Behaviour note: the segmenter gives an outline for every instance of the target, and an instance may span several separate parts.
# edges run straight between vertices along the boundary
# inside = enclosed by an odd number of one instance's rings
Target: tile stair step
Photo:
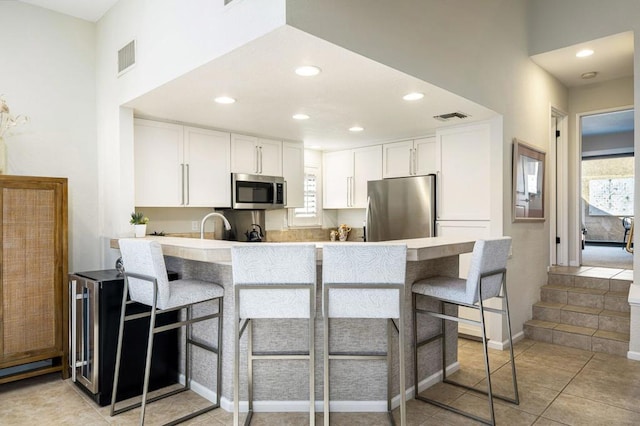
[[[552,302],[545,302],[541,301],[533,304],[533,319],[538,320],[563,324],[592,328],[600,330],[624,333],[629,331],[630,326],[630,313],[626,312],[572,305],[568,305]]]
[[[619,292],[629,292],[629,287],[633,280],[632,271],[628,270],[611,270],[605,273],[599,274],[597,268],[591,268],[591,270],[587,270],[573,274],[571,273],[559,273],[549,272],[547,280],[548,285],[561,286],[591,288],[595,288]]]
[[[608,353],[625,356],[629,347],[629,334],[611,331],[599,330],[595,328],[576,326],[547,321],[533,319],[526,322],[524,328],[525,336],[533,340],[546,342],[598,352]]]
[[[574,287],[563,285],[548,284],[541,287],[540,295],[541,301],[554,304],[559,304],[579,306],[603,310],[626,312],[630,312],[630,307],[627,300],[628,296],[628,291],[611,291],[594,288]]]

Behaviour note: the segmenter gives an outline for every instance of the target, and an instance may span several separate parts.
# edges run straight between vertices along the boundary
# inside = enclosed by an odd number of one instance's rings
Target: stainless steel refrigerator
[[[366,241],[384,241],[402,239],[429,237],[435,236],[435,209],[436,205],[435,192],[435,175],[395,178],[372,181],[368,181],[368,203],[365,222]]]

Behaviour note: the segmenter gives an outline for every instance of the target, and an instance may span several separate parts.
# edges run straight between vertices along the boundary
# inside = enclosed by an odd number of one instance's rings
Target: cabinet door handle
[[[259,172],[259,151],[257,146],[253,149],[255,149],[255,160],[254,169],[254,173],[258,174]]]
[[[440,190],[441,182],[440,171],[436,171],[436,188],[435,195],[436,201],[435,199],[436,211],[436,218],[439,219],[441,218],[440,213],[439,205],[440,201]]]
[[[259,173],[262,174],[263,172],[263,159],[262,152],[262,148],[260,145],[259,150]]]
[[[414,148],[413,151],[413,174],[416,175],[417,173],[417,152],[417,148]]]
[[[184,181],[185,165],[183,162],[181,165],[181,205],[185,205],[185,200],[184,185]]]
[[[346,179],[347,191],[346,204],[348,208],[350,205],[350,177],[348,177]]]
[[[189,164],[186,164],[186,205],[189,205],[190,203],[190,173]]]
[[[414,174],[414,169],[413,156],[414,154],[413,149],[410,149],[409,166],[409,174],[412,175]]]

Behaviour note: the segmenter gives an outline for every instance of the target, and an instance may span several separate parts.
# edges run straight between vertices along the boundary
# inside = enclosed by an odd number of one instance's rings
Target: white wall
[[[85,21],[19,2],[1,1],[0,6],[0,42],[2,59],[0,63],[0,93],[4,94],[12,113],[29,115],[30,123],[14,128],[14,136],[5,136],[8,152],[8,174],[67,177],[69,198],[69,271],[91,270],[100,266],[100,258],[96,238],[99,226],[99,218],[96,139],[95,40],[94,25]]]
[[[548,152],[550,105],[567,110],[567,90],[560,83],[531,61],[528,56],[527,7],[526,0],[458,0],[445,2],[436,0],[408,0],[401,2],[376,2],[375,6],[366,0],[307,2],[291,0],[287,3],[287,23],[300,29],[424,80],[490,108],[503,116],[502,173],[497,190],[502,196],[503,219],[502,232],[513,237],[513,256],[508,266],[514,272],[509,278],[512,319],[515,334],[522,331],[522,325],[531,315],[531,305],[539,299],[539,287],[546,282],[546,268],[549,262],[549,222],[511,224],[511,139],[516,137]]]
[[[197,0],[184,1],[172,0],[121,0],[97,23],[97,110],[99,182],[101,217],[100,245],[105,266],[112,265],[117,253],[109,248],[109,238],[130,234],[129,215],[134,206],[133,187],[133,112],[121,105],[258,37],[284,24],[284,0],[237,0],[225,7],[223,1]],[[135,37],[137,47],[136,66],[118,78],[116,74],[116,52]]]
[[[597,0],[564,0],[560,2],[552,0],[536,0],[530,2],[529,19],[531,46],[530,54],[535,54],[631,30],[634,30],[634,66],[633,89],[629,90],[628,86],[621,95],[630,99],[627,105],[640,105],[640,19],[640,3],[636,0],[610,0],[605,2]],[[600,99],[593,95],[588,102],[581,104],[581,108],[592,110],[607,108],[609,98]],[[640,126],[635,126],[634,136],[636,153],[640,147]],[[640,268],[634,268],[634,282],[640,282]],[[640,212],[640,197],[635,197],[634,212]],[[640,124],[640,109],[636,107],[634,115],[635,122]],[[640,180],[636,178],[634,192],[640,194]],[[634,263],[640,264],[640,252],[634,252]],[[635,156],[635,168],[640,171],[640,156]],[[573,205],[573,216],[577,217],[578,208]],[[578,179],[575,173],[570,179]]]

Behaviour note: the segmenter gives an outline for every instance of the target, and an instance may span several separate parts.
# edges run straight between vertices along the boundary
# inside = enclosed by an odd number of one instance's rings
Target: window
[[[304,183],[304,206],[299,208],[289,209],[289,224],[294,227],[315,226],[321,226],[322,222],[321,189],[320,179],[321,180],[319,167],[313,166],[305,166]]]

